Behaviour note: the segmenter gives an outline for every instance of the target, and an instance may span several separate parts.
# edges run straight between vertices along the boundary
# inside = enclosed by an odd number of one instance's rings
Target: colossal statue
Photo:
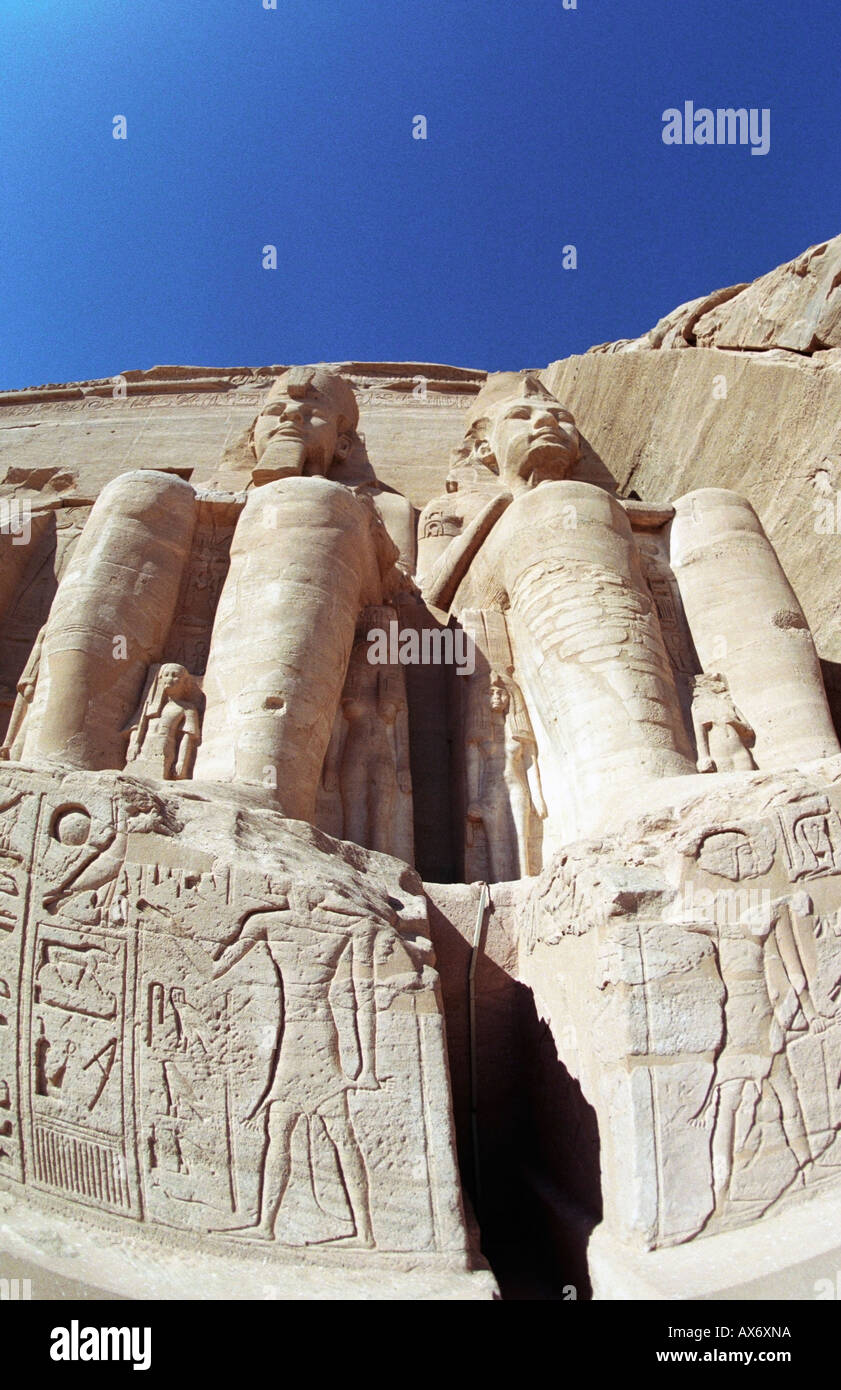
[[[547,807],[546,835],[551,846],[595,832],[636,805],[646,784],[693,774],[710,755],[694,746],[703,726],[689,720],[679,684],[685,673],[664,638],[658,606],[633,526],[634,514],[603,488],[569,477],[578,457],[578,438],[572,418],[534,375],[502,374],[489,379],[471,409],[463,444],[455,451],[447,483],[455,492],[429,502],[419,522],[419,578],[428,603],[457,619],[470,609],[502,613],[509,633],[516,675],[534,727]],[[814,645],[796,598],[753,511],[733,494],[704,490],[680,500],[666,532],[684,617],[701,662],[715,661],[756,732],[758,767],[838,752]],[[713,582],[712,569],[725,554],[723,582]],[[754,585],[745,586],[741,566],[748,558]],[[705,597],[712,587],[719,596],[713,605]]]
[[[359,414],[352,389],[340,376],[325,370],[307,369],[282,375],[255,425],[254,444],[259,466],[234,536],[230,567],[217,608],[204,684],[206,700],[203,740],[196,762],[195,779],[264,786],[285,815],[313,821],[318,786],[350,657],[359,613],[364,606],[381,604],[402,581],[396,567],[399,555],[367,490],[355,490],[326,476],[349,458]]]
[[[25,728],[23,759],[56,759],[82,769],[122,768],[126,747],[121,731],[135,710],[150,666],[160,660],[175,612],[183,570],[188,558],[197,507],[195,489],[179,477],[150,470],[124,473],[102,488],[56,593],[43,634],[37,684]]]

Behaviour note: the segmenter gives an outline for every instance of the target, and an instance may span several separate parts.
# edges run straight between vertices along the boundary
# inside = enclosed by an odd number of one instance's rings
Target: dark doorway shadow
[[[586,1261],[589,1236],[601,1218],[600,1147],[596,1114],[559,1057],[556,1042],[546,1022],[539,1017],[532,992],[492,958],[499,948],[492,917],[475,975],[475,1036],[470,1031],[468,982],[471,954],[468,920],[476,915],[462,904],[460,929],[430,900],[430,924],[442,986],[458,1151],[463,1187],[478,1220],[482,1252],[492,1267],[505,1300],[583,1300],[592,1296]]]

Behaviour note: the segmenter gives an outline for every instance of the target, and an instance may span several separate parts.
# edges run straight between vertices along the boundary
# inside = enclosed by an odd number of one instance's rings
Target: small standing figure
[[[389,605],[365,607],[360,615],[336,723],[322,774],[322,806],[331,801],[333,809],[330,832],[376,851],[387,853],[411,863],[414,857],[412,784],[409,757],[408,711],[404,672],[400,665],[372,663],[369,630],[388,632],[390,623],[397,623],[397,611]]]
[[[26,721],[33,702],[39,671],[44,636],[46,624],[40,629],[26,664],[17,683],[17,697],[14,704],[4,743],[0,749],[0,761],[19,761],[22,756]]]
[[[547,817],[539,778],[536,741],[519,687],[511,678],[491,670],[489,678],[478,673],[470,681],[466,735],[466,763],[468,800],[466,836],[466,876],[473,877],[471,862],[475,856],[477,831],[483,831],[486,845],[488,879],[492,882],[510,881],[535,872],[533,817]]]
[[[755,731],[734,704],[726,677],[717,673],[695,676],[693,690],[692,717],[698,752],[697,768],[699,772],[722,772],[756,770],[756,765],[751,752],[755,739]]]
[[[127,764],[134,764],[134,770],[165,780],[185,780],[191,777],[197,748],[201,742],[200,693],[197,681],[181,664],[165,663],[151,667],[141,701],[134,718],[123,732],[128,735]]]

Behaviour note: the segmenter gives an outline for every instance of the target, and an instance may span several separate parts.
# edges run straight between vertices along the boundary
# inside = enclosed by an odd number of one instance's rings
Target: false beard
[[[286,439],[269,442],[257,465],[258,471],[263,474],[269,474],[275,479],[303,475],[307,462],[307,447],[303,440]]]

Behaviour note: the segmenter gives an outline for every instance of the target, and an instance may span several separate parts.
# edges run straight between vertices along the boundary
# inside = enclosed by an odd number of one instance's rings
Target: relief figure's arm
[[[376,929],[372,927],[353,937],[353,981],[357,1004],[357,1030],[361,1058],[360,1071],[355,1083],[358,1089],[379,1089],[376,1068],[376,1041],[377,1027],[374,970],[374,950]]]

